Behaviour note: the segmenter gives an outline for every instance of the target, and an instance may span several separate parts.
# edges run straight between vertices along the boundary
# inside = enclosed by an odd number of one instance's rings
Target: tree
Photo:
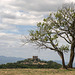
[[[38,46],[42,48],[50,49],[51,50],[56,51],[61,58],[62,60],[62,67],[64,68],[68,67],[66,68],[71,68],[73,67],[74,55],[75,41],[75,11],[73,7],[69,6],[68,7],[64,7],[56,12],[57,13],[50,13],[50,15],[46,18],[44,19],[42,23],[40,21],[37,25],[37,29],[35,31],[33,30],[30,31],[30,37],[31,35],[30,40],[32,42],[33,42]],[[66,67],[64,57],[64,52],[65,52],[69,51],[70,50],[70,59],[68,64]],[[60,38],[62,38],[69,44],[68,45],[59,45],[58,38],[62,37]],[[70,45],[70,47],[69,49],[69,46],[67,46]]]

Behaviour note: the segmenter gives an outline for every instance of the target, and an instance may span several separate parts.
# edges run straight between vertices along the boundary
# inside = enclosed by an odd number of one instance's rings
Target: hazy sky
[[[0,0],[0,57],[1,55],[5,56],[20,57],[26,58],[30,58],[34,55],[38,55],[39,57],[39,58],[47,60],[60,60],[60,58],[57,54],[57,53],[54,52],[49,50],[40,50],[35,47],[31,44],[27,44],[24,46],[22,46],[22,43],[20,39],[23,38],[23,35],[28,36],[29,32],[28,31],[32,29],[36,29],[36,25],[38,21],[39,22],[43,20],[43,18],[46,18],[49,14],[49,12],[56,12],[58,8],[59,9],[62,5],[62,4],[67,3],[75,2],[75,0]]]

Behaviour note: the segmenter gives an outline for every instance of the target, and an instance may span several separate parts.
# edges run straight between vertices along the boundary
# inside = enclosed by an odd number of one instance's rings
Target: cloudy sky
[[[23,36],[28,36],[29,32],[28,31],[32,29],[36,29],[36,25],[38,21],[39,22],[43,20],[43,18],[46,18],[49,14],[49,12],[56,12],[58,8],[59,9],[62,5],[62,4],[67,3],[75,2],[75,0],[0,0],[0,56],[3,55],[1,56],[6,56],[17,57],[30,58],[34,55],[38,55],[39,57],[39,58],[47,60],[57,60],[57,57],[60,61],[60,57],[57,55],[58,54],[54,52],[49,50],[41,50],[36,48],[38,47],[35,47],[31,44],[27,44],[24,46],[22,46],[21,38],[23,38]]]

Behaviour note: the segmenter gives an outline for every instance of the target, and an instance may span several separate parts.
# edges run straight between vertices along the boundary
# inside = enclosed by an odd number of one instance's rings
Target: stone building
[[[33,56],[34,63],[35,62],[39,61],[38,60],[38,56]]]

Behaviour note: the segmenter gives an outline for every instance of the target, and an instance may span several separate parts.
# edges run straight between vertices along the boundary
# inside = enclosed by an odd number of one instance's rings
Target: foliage
[[[24,59],[26,60],[15,62],[17,63],[9,63],[0,65],[0,70],[2,68],[6,69],[4,68],[52,68],[56,69],[61,68],[61,65],[55,62],[51,61],[44,61],[40,60],[40,62],[45,63],[47,63],[43,65],[41,64],[33,64],[31,63],[27,64],[23,64],[23,62],[27,62],[30,61],[28,62],[33,61],[31,60],[29,61],[29,59]],[[27,61],[27,60],[28,60],[28,61]]]
[[[62,40],[64,40],[68,43],[71,44],[72,40],[72,38],[70,38],[75,36],[74,32],[75,34],[75,25],[74,27],[73,22],[75,18],[75,14],[74,9],[70,7],[68,8],[69,7],[65,7],[59,10],[55,13],[54,14],[50,13],[50,15],[46,18],[43,20],[43,23],[39,22],[37,25],[37,30],[33,31],[35,30],[31,30],[30,33],[30,37],[31,35],[30,41],[34,42],[34,44],[35,42],[37,46],[46,48],[56,51],[60,51],[61,50],[66,52],[66,49],[68,51],[69,50],[69,46],[65,45],[62,45],[60,49],[60,46],[58,41],[58,37],[59,39],[60,37],[64,39]]]

